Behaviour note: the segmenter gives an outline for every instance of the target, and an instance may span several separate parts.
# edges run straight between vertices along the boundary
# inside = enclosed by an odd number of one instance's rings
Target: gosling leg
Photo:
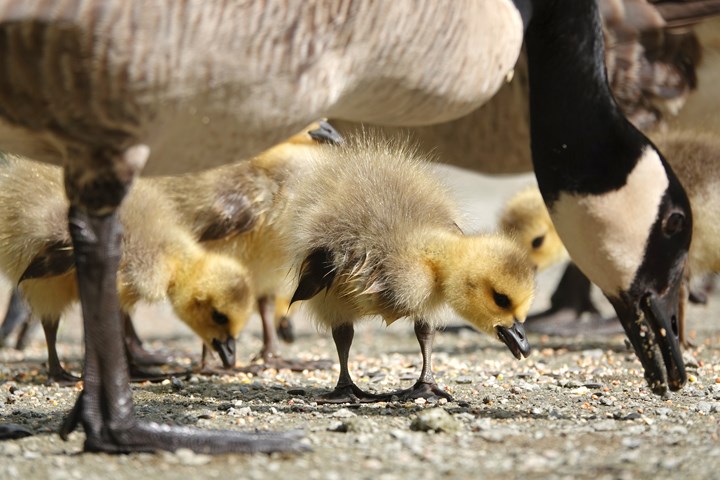
[[[80,379],[80,378],[66,371],[60,362],[56,347],[57,341],[57,333],[59,326],[59,317],[44,317],[41,321],[45,336],[48,356],[48,368],[46,385],[50,385],[54,383],[65,386],[75,385]]]
[[[432,352],[435,329],[429,324],[421,320],[415,320],[414,327],[416,337],[419,343],[423,362],[420,376],[414,386],[408,389],[397,392],[393,394],[401,400],[413,400],[419,398],[431,399],[434,398],[444,398],[449,401],[453,401],[453,397],[447,392],[439,387],[435,381],[432,366]]]
[[[352,323],[348,323],[332,328],[332,334],[338,354],[340,366],[340,372],[337,384],[333,391],[323,395],[317,399],[317,403],[332,403],[336,404],[345,403],[370,403],[390,400],[390,395],[378,395],[369,393],[362,390],[354,384],[348,369],[349,352],[354,336],[354,328]]]
[[[330,367],[332,363],[328,360],[310,361],[305,361],[294,359],[284,359],[279,353],[279,344],[276,329],[274,323],[275,311],[276,305],[274,296],[263,296],[258,299],[258,308],[262,322],[263,332],[263,348],[253,359],[253,363],[262,360],[262,364],[256,363],[245,368],[242,370],[249,370],[253,372],[267,368],[282,369],[287,369],[300,372],[307,370],[325,369]]]
[[[16,338],[16,349],[23,350],[26,345],[31,328],[31,313],[29,307],[19,291],[16,287],[12,292],[6,315],[0,328],[0,345],[4,345],[7,338],[20,327],[20,330]]]

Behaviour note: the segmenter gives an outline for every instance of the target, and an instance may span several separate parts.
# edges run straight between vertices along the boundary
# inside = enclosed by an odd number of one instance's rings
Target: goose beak
[[[308,132],[308,135],[314,140],[319,143],[325,143],[334,145],[338,145],[344,143],[344,139],[335,128],[326,121],[320,121],[318,128]]]
[[[681,277],[677,281],[673,282],[664,294],[659,294],[651,290],[647,290],[637,295],[622,293],[619,298],[610,299],[633,347],[645,370],[645,378],[653,392],[659,395],[664,394],[668,388],[673,391],[680,390],[686,382],[687,377],[679,343],[678,316],[681,300],[680,291]]]
[[[526,336],[523,324],[516,319],[512,327],[508,328],[503,326],[495,326],[498,338],[504,343],[518,360],[519,360],[530,355],[530,346]]]
[[[224,368],[231,368],[235,366],[236,359],[235,354],[236,350],[235,339],[231,336],[224,342],[217,339],[213,339],[212,346],[219,355],[223,364]]]

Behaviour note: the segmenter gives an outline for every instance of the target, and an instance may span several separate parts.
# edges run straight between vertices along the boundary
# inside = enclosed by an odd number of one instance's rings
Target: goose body
[[[152,3],[137,1],[71,1],[50,7],[46,2],[0,1],[0,60],[0,148],[64,167],[71,235],[77,256],[78,286],[82,300],[86,343],[85,390],[62,429],[64,436],[82,422],[88,450],[118,451],[190,448],[214,453],[298,448],[297,435],[278,436],[206,432],[199,434],[136,421],[122,348],[115,273],[120,260],[117,209],[139,172],[170,173],[206,168],[235,156],[255,154],[317,118],[330,117],[392,125],[424,125],[457,118],[488,100],[497,90],[517,60],[524,29],[528,55],[533,165],[556,227],[570,214],[588,237],[603,231],[614,252],[625,243],[633,256],[581,257],[584,238],[558,226],[569,252],[593,280],[602,280],[646,371],[646,379],[657,393],[681,388],[686,378],[676,337],[660,335],[670,330],[690,238],[691,214],[684,192],[659,152],[623,118],[609,92],[603,61],[603,42],[596,3],[571,0],[468,0],[449,9],[441,1],[420,9],[413,0],[391,2],[252,2]],[[602,198],[619,188],[652,208],[624,231],[614,221]],[[651,166],[667,189],[645,191],[648,171],[635,165]],[[591,229],[600,216],[606,229]]]
[[[522,328],[533,294],[533,269],[521,249],[510,240],[497,236],[463,235],[458,224],[460,220],[456,205],[444,188],[429,172],[427,162],[406,146],[399,146],[368,135],[363,138],[352,139],[347,146],[320,149],[313,155],[311,168],[292,186],[293,233],[291,245],[299,271],[299,284],[292,300],[306,300],[320,324],[332,330],[340,358],[341,376],[334,392],[325,397],[325,401],[370,401],[376,398],[361,391],[353,384],[347,369],[347,356],[352,338],[353,324],[365,317],[378,315],[389,325],[402,317],[414,321],[423,356],[423,372],[415,387],[401,396],[411,398],[422,396],[448,396],[435,384],[430,363],[432,334],[437,326],[440,310],[447,306],[480,330],[503,339],[518,358],[530,352]]]
[[[121,261],[117,286],[121,308],[130,313],[138,301],[156,302],[169,299],[179,317],[229,364],[234,363],[234,340],[249,316],[252,295],[247,271],[235,260],[204,251],[182,225],[170,202],[158,190],[146,185],[138,185],[121,208],[121,219],[125,230],[123,236],[123,257]],[[70,305],[78,301],[77,283],[74,258],[66,221],[68,206],[62,187],[62,171],[58,168],[11,156],[5,155],[0,166],[0,194],[2,234],[0,238],[0,270],[13,284],[19,284],[34,314],[41,318],[48,337],[51,378],[61,380],[66,378],[55,353],[54,334],[61,316]]]

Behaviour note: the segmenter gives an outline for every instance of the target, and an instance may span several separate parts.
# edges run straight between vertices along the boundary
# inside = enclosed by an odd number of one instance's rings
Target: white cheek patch
[[[629,288],[643,259],[650,230],[655,222],[661,200],[669,184],[668,178],[657,152],[651,147],[647,147],[634,169],[628,176],[625,185],[619,189],[600,195],[575,195],[563,193],[554,204],[551,216],[556,228],[573,260],[584,273],[607,294],[613,295]]]

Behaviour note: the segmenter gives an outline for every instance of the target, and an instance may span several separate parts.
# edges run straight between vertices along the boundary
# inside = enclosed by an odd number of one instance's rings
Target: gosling
[[[123,250],[118,277],[118,292],[122,310],[129,314],[139,300],[154,302],[168,299],[177,315],[210,347],[219,354],[224,364],[231,365],[235,363],[235,338],[244,326],[250,314],[253,295],[247,270],[232,258],[205,251],[182,224],[170,201],[151,185],[139,182],[122,206],[120,216],[124,229]],[[6,154],[0,164],[0,270],[13,284],[19,284],[34,314],[41,318],[48,345],[48,380],[63,383],[77,381],[61,365],[56,352],[56,333],[60,318],[70,305],[78,300],[73,255],[67,221],[68,202],[65,196],[61,169]]]
[[[432,174],[425,158],[406,146],[365,134],[343,146],[318,148],[313,153],[312,163],[292,187],[292,247],[300,280],[291,301],[305,300],[321,325],[331,329],[340,361],[340,374],[335,390],[319,398],[320,402],[339,403],[384,401],[396,394],[401,400],[438,397],[451,398],[434,380],[431,361],[432,343],[441,310],[449,305],[454,311],[481,331],[498,336],[518,359],[529,354],[529,346],[522,325],[534,295],[534,271],[524,251],[513,241],[500,235],[464,235],[458,226],[460,219],[456,206],[445,189]],[[380,315],[388,325],[405,316],[413,321],[423,361],[420,377],[412,388],[386,395],[377,395],[365,392],[355,385],[348,370],[348,359],[356,321],[371,315]]]
[[[291,138],[251,159],[190,175],[141,179],[160,188],[173,202],[185,225],[207,249],[236,258],[248,269],[257,299],[257,307],[263,324],[263,347],[253,360],[262,360],[262,365],[247,367],[251,370],[269,367],[302,370],[328,367],[327,362],[290,360],[280,357],[276,330],[279,326],[283,338],[290,339],[293,331],[287,316],[289,306],[283,303],[282,298],[289,298],[292,292],[290,271],[291,257],[286,238],[294,226],[288,220],[288,197],[285,193],[289,180],[301,171],[305,156],[322,144],[338,145],[344,140],[328,122],[321,121],[312,124]]]
[[[501,211],[499,219],[499,231],[507,235],[514,236],[519,243],[527,249],[529,257],[537,269],[541,271],[569,257],[556,231],[538,188],[530,186],[520,191],[508,200]]]

